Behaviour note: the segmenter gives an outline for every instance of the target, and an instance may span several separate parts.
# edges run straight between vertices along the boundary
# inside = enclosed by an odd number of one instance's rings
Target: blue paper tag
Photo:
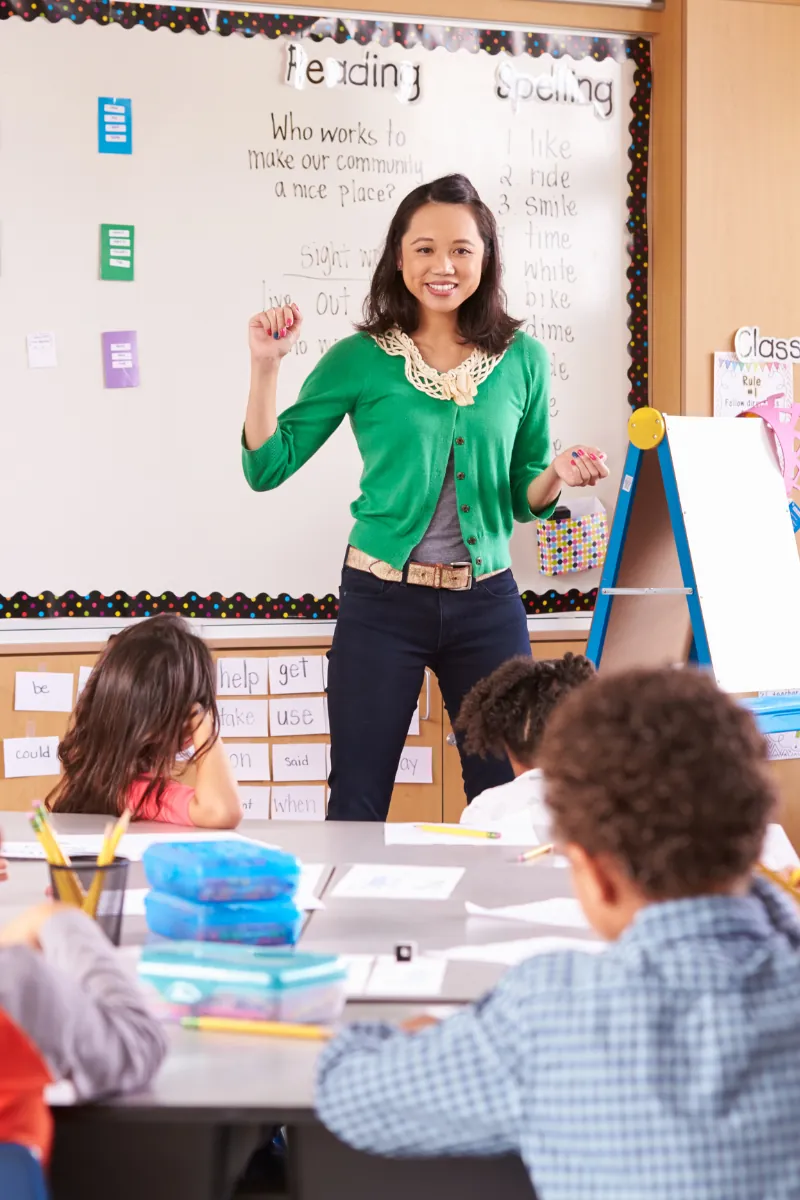
[[[792,521],[793,530],[796,534],[800,528],[800,508],[793,500],[789,502],[789,510]]]
[[[132,151],[132,111],[131,100],[108,97],[98,97],[98,149],[100,153],[130,155]]]

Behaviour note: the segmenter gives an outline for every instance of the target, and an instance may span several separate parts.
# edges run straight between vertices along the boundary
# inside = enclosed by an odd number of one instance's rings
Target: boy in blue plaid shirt
[[[447,1021],[413,1034],[377,1023],[349,1026],[323,1051],[316,1102],[321,1120],[341,1139],[360,1150],[393,1156],[519,1154],[540,1200],[786,1200],[800,1196],[800,1132],[795,1101],[800,1092],[800,925],[793,901],[753,875],[775,799],[763,742],[750,715],[699,670],[659,670],[600,677],[575,690],[556,710],[545,732],[539,755],[557,842],[569,860],[575,893],[593,927],[610,943],[604,954],[565,952],[534,957],[507,973],[492,993]]]

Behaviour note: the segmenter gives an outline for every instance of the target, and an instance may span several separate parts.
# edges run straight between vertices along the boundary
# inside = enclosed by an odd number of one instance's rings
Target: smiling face
[[[416,210],[401,243],[398,265],[407,289],[425,309],[439,314],[453,312],[476,291],[480,283],[484,257],[484,246],[471,209],[467,204],[443,204],[429,203]]]

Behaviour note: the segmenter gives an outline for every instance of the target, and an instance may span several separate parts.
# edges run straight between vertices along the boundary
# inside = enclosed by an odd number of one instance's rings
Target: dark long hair
[[[364,318],[358,329],[368,334],[382,335],[395,326],[411,336],[419,324],[419,301],[409,292],[397,267],[402,241],[415,211],[430,203],[470,206],[484,246],[483,269],[478,289],[458,308],[458,330],[465,342],[472,344],[489,353],[500,353],[507,348],[521,323],[507,314],[496,223],[493,215],[469,180],[461,174],[451,174],[416,188],[402,200],[391,222],[383,251],[374,271],[369,292],[364,304]]]
[[[214,666],[207,647],[178,615],[164,614],[136,623],[109,641],[81,693],[68,730],[58,749],[64,773],[46,801],[55,812],[90,813],[117,816],[124,811],[131,786],[142,777],[150,780],[136,811],[154,798],[158,804],[174,772],[177,756],[184,747],[194,706],[213,715],[213,736],[195,753],[195,761],[207,752],[219,732]]]

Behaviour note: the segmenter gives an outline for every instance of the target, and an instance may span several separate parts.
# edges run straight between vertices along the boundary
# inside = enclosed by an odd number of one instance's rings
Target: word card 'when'
[[[225,657],[217,660],[217,696],[250,695],[262,696],[267,694],[267,658],[231,658]]]
[[[273,657],[269,659],[269,677],[270,691],[271,695],[290,694],[319,693],[323,692],[322,656]]]
[[[278,782],[289,782],[310,780],[319,781],[326,779],[325,746],[321,743],[286,743],[272,746],[272,763],[273,781]]]
[[[324,821],[326,817],[325,787],[321,786],[301,786],[296,785],[289,787],[272,787],[272,820],[315,820]]]
[[[219,699],[218,706],[220,725],[220,732],[223,738],[268,737],[268,700]]]
[[[269,744],[265,742],[257,743],[232,743],[225,746],[226,751],[236,779],[240,781],[270,781],[270,768]]]
[[[73,700],[74,676],[70,673],[50,673],[16,672],[15,679],[15,711],[26,711],[71,712]]]
[[[267,786],[239,786],[239,794],[242,810],[243,820],[270,820],[270,808],[271,788]]]
[[[58,757],[58,748],[59,740],[57,736],[14,738],[4,740],[3,745],[5,778],[12,778],[42,776],[57,776],[60,772],[60,765]]]

